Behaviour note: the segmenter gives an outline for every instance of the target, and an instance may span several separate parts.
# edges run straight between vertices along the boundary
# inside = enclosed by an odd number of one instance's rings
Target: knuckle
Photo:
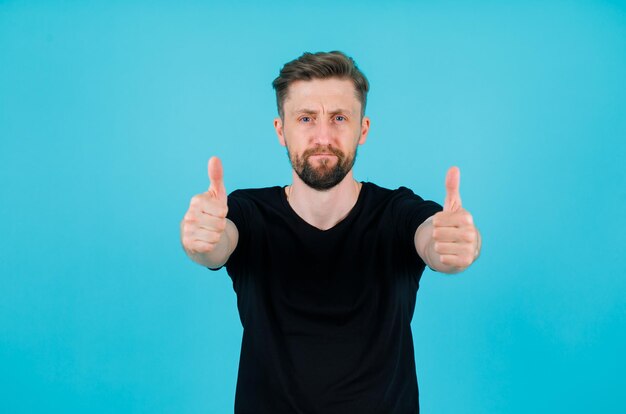
[[[221,238],[221,234],[220,233],[212,232],[207,238],[209,243],[217,243],[219,242]]]
[[[441,243],[438,241],[437,240],[434,244],[434,248],[435,252],[440,253],[441,253]]]
[[[188,236],[190,232],[191,231],[190,226],[183,222],[183,224],[180,231],[181,237],[188,237]]]
[[[473,218],[471,214],[467,212],[465,212],[463,219],[464,219],[464,223],[468,225],[473,225]]]
[[[228,210],[227,207],[222,204],[215,201],[216,200],[212,200],[205,206],[205,211],[212,216],[220,218],[225,218],[227,214]]]
[[[470,243],[474,243],[476,240],[477,236],[475,231],[470,231],[465,234],[465,240]]]
[[[184,224],[191,224],[196,223],[198,219],[197,218],[195,215],[189,212],[187,213],[186,213],[183,219]]]
[[[218,221],[215,226],[216,230],[220,232],[221,233],[225,231],[226,227],[226,220],[224,219],[219,221]]]
[[[471,258],[473,254],[474,249],[472,245],[466,245],[464,249],[464,257]]]
[[[228,212],[228,208],[226,207],[222,207],[218,209],[218,213],[220,217],[226,217],[226,216]]]
[[[189,204],[193,207],[198,207],[201,202],[201,200],[199,195],[196,195],[192,197]]]
[[[189,248],[193,246],[192,245],[191,241],[188,236],[183,236],[182,239],[182,243],[185,248]]]
[[[439,226],[440,224],[443,213],[444,212],[439,212],[435,214],[434,213],[432,220],[432,225],[435,226]]]

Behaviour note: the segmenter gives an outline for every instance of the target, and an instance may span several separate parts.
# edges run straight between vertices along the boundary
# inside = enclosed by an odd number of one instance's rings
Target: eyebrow
[[[319,111],[311,109],[305,108],[302,108],[292,111],[292,114],[317,114],[320,112]],[[351,111],[346,109],[339,108],[331,111],[328,111],[329,114],[334,115],[341,113],[351,114],[352,112]]]

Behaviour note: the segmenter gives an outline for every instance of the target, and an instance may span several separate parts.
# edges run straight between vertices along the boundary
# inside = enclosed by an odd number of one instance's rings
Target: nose
[[[314,133],[315,133],[314,140],[316,144],[323,146],[327,146],[331,144],[332,140],[332,133],[331,126],[328,122],[322,121],[317,123],[317,127]]]

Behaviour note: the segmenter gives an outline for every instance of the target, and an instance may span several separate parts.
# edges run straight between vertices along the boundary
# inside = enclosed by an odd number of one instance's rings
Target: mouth
[[[321,162],[325,164],[331,162],[333,162],[333,159],[338,159],[338,157],[334,154],[329,154],[326,153],[322,154],[313,154],[306,158],[314,162]]]
[[[322,147],[318,146],[318,147],[308,149],[304,152],[303,157],[304,160],[310,160],[313,162],[320,162],[325,163],[334,162],[334,159],[341,161],[343,158],[343,154],[337,149],[330,147]]]

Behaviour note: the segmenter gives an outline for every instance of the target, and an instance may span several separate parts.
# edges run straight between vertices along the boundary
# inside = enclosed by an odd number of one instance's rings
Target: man
[[[280,144],[286,147],[293,170],[293,184],[287,186],[235,191],[227,198],[220,159],[213,157],[208,163],[209,191],[193,197],[180,227],[183,247],[192,260],[213,270],[225,265],[236,292],[239,314],[244,328],[235,403],[235,413],[419,413],[418,393],[411,327],[417,289],[425,265],[444,274],[464,271],[479,255],[481,239],[470,214],[462,208],[459,192],[459,169],[451,167],[446,178],[447,194],[443,210],[435,202],[425,201],[404,186],[394,191],[354,180],[352,170],[358,145],[365,144],[371,120],[364,115],[369,84],[352,59],[339,52],[306,54],[286,64],[273,84],[276,92],[279,117],[273,121]]]

